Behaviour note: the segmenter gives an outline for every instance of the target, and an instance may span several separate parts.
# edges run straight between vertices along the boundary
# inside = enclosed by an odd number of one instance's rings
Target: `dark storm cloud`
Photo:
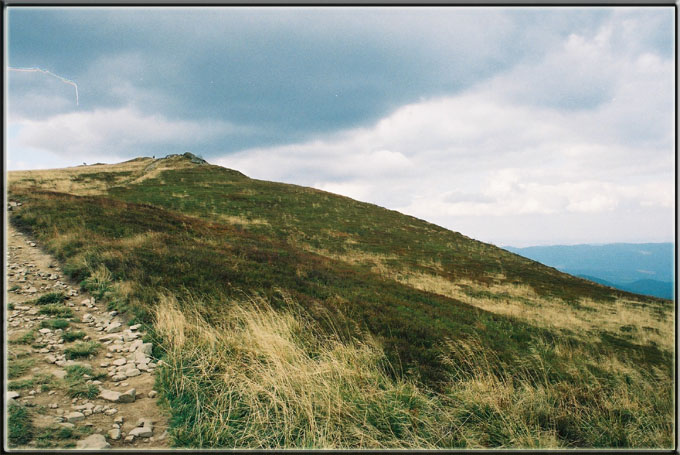
[[[222,153],[253,146],[280,144],[372,122],[406,103],[433,96],[454,93],[521,62],[540,56],[553,41],[571,30],[592,28],[606,11],[562,13],[555,10],[502,11],[488,8],[447,8],[427,9],[405,8],[311,8],[297,9],[275,8],[128,8],[46,8],[38,9],[11,9],[9,17],[9,63],[15,67],[40,66],[79,82],[82,109],[112,108],[132,105],[145,113],[162,112],[171,119],[198,120],[221,120],[248,128],[249,133],[232,134],[204,145],[206,153]],[[10,93],[23,101],[11,104],[12,114],[37,117],[54,114],[54,108],[21,98],[31,93],[18,87],[16,76],[10,80]],[[551,29],[528,28],[525,23],[551,23]]]

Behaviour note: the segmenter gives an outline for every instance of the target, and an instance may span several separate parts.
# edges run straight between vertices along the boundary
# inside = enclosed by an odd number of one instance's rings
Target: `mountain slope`
[[[142,323],[153,323],[174,369],[160,370],[166,397],[175,413],[174,443],[185,446],[278,447],[312,447],[625,446],[670,444],[672,431],[666,418],[672,411],[673,303],[613,290],[397,212],[309,188],[250,179],[238,172],[200,162],[192,156],[175,156],[160,160],[141,159],[110,166],[10,174],[10,197],[24,202],[12,215],[12,223],[42,239],[64,263],[64,269],[77,279],[110,273],[112,279],[103,285],[102,295],[116,308],[132,312]],[[344,394],[342,409],[379,413],[348,431],[353,411],[331,415],[316,395],[296,395],[312,386],[298,386],[284,398],[278,384],[303,384],[299,371],[309,371],[309,378],[331,374],[327,381],[313,385],[322,390],[352,368],[375,372],[385,390],[394,390],[392,411],[365,402],[366,395]],[[608,397],[625,392],[641,414],[630,422],[614,425],[611,419],[617,404]],[[195,403],[240,403],[235,424],[221,423],[221,406],[209,420]],[[286,408],[299,431],[280,433],[258,419]],[[224,372],[233,361],[269,365],[234,384]],[[284,359],[297,367],[283,370],[287,379],[269,383],[263,375]],[[495,402],[479,407],[487,398],[474,384],[484,384],[499,393]],[[351,365],[321,362],[327,356],[336,357],[340,345]],[[261,350],[240,359],[244,337]],[[198,378],[187,377],[187,366],[213,372]],[[228,400],[222,395],[244,383],[251,387]],[[543,408],[521,414],[517,399]],[[286,335],[263,344],[256,342],[260,333]],[[256,327],[240,333],[239,338],[223,338],[239,327]],[[657,427],[655,434],[637,431],[626,437],[628,429]],[[313,413],[290,407],[295,402],[308,403]],[[300,328],[284,322],[287,314],[304,323]],[[460,430],[443,431],[444,420]],[[426,413],[421,427],[413,413]],[[500,425],[490,440],[488,425]],[[219,361],[197,353],[214,352]],[[509,421],[523,422],[521,427],[507,427]],[[268,346],[281,346],[275,356]],[[249,395],[262,386],[264,394]]]

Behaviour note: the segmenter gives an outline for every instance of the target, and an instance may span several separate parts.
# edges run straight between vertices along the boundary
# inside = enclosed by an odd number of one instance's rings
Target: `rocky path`
[[[8,225],[7,290],[5,301],[7,316],[7,335],[6,356],[11,377],[8,381],[7,402],[28,408],[34,428],[34,439],[20,447],[104,449],[168,449],[167,417],[157,405],[153,388],[155,364],[151,357],[152,344],[143,342],[139,325],[128,326],[124,317],[106,308],[64,276],[56,260],[41,250],[39,245],[22,233]],[[48,328],[58,316],[43,313],[46,306],[36,304],[36,298],[54,292],[65,292],[67,299],[56,304],[72,310],[73,316],[66,328]],[[96,342],[96,352],[88,356],[69,359],[68,350],[88,342]],[[71,341],[70,333],[81,337]]]

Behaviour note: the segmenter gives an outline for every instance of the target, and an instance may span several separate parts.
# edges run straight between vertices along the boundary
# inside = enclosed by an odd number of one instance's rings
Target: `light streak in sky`
[[[56,77],[63,82],[67,84],[72,85],[75,89],[76,101],[76,105],[79,105],[78,88],[77,84],[73,81],[60,76],[53,73],[47,70],[35,67],[33,68],[20,68],[8,67],[9,71],[26,72],[38,72]]]

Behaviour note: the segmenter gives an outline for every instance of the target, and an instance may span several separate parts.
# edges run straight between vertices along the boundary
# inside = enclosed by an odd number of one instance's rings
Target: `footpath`
[[[154,386],[154,371],[157,366],[151,357],[153,344],[142,341],[144,336],[139,325],[128,326],[123,315],[107,310],[106,305],[97,301],[64,276],[56,260],[41,250],[40,245],[8,224],[7,229],[8,254],[7,258],[6,335],[5,356],[10,374],[5,392],[7,406],[18,405],[26,408],[32,420],[34,440],[15,448],[28,449],[42,448],[113,449],[168,449],[167,416],[157,404]],[[37,299],[48,294],[64,292],[66,300],[49,305],[37,304]],[[68,318],[69,308],[74,317]]]

